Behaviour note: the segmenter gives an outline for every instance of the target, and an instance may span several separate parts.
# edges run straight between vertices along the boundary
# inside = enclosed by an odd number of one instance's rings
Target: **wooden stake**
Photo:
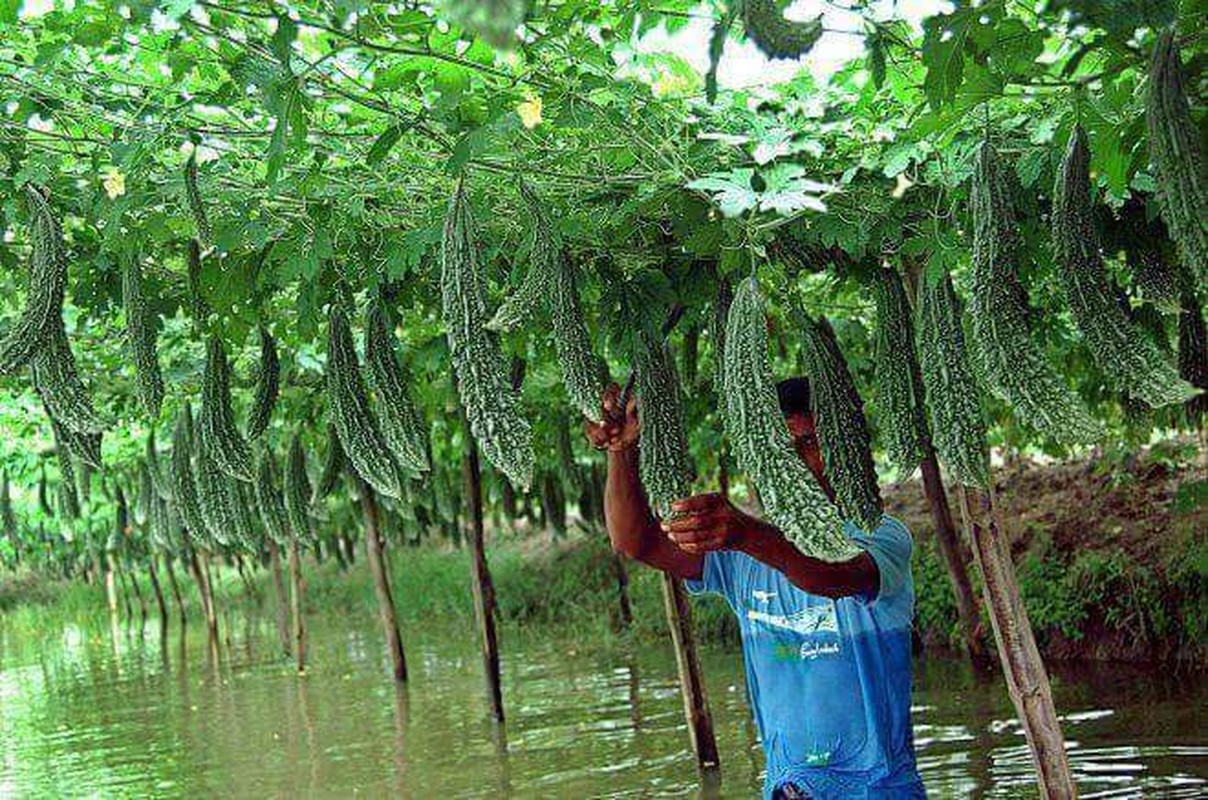
[[[667,573],[662,573],[665,610],[676,655],[682,699],[692,747],[697,759],[698,768],[703,772],[719,769],[719,759],[713,725],[697,653],[690,606],[680,581]]]
[[[291,594],[290,602],[293,621],[293,632],[297,671],[301,674],[305,669],[305,632],[302,597],[303,587],[300,564],[300,551],[296,536],[291,535],[288,556],[288,568],[290,576]]]
[[[176,577],[172,562],[172,556],[165,554],[164,559],[165,569],[172,592],[174,598],[178,606],[182,630],[187,624],[187,614],[186,605]]]
[[[928,503],[935,528],[936,540],[945,563],[958,612],[966,653],[975,666],[984,669],[992,665],[980,624],[981,620],[976,596],[972,588],[965,559],[960,547],[959,540],[934,450],[928,442],[927,454],[920,465],[924,493]]]
[[[148,573],[160,614],[161,632],[166,632],[168,625],[168,611],[158,577],[155,562],[156,558],[154,554],[150,554],[148,561]]]
[[[495,720],[502,722],[504,718],[500,673],[500,660],[495,622],[495,597],[484,545],[484,523],[480,465],[476,446],[463,413],[463,432],[465,447],[463,459],[463,475],[468,513],[468,532],[472,553],[472,591],[491,712]]]
[[[1078,796],[1068,763],[1064,740],[1052,698],[1050,683],[1023,604],[1013,563],[995,513],[992,494],[961,485],[958,490],[962,513],[971,539],[975,559],[982,576],[984,602],[989,611],[1009,694],[1019,716],[1036,768],[1041,796],[1050,800],[1069,800]]]
[[[404,652],[380,535],[380,518],[374,490],[363,479],[359,479],[359,490],[365,525],[365,540],[367,559],[372,576],[384,635],[392,663],[392,674],[396,682],[407,682],[407,672]]]

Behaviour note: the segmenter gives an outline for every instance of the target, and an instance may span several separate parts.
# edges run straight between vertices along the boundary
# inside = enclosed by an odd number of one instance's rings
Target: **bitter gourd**
[[[158,418],[164,397],[164,387],[156,349],[156,326],[143,291],[143,279],[141,266],[137,257],[129,257],[122,268],[122,288],[127,340],[134,361],[137,393],[144,409],[153,421]]]
[[[381,417],[382,433],[391,452],[401,467],[414,475],[428,470],[426,436],[423,418],[411,395],[408,376],[405,372],[396,353],[393,326],[389,324],[387,310],[379,299],[370,303],[366,318],[365,341],[365,358]]]
[[[924,405],[924,392],[919,368],[913,345],[914,331],[911,308],[900,277],[894,269],[882,268],[875,273],[872,284],[876,308],[876,319],[873,331],[872,356],[877,405],[881,416],[880,425],[889,461],[895,465],[902,477],[910,475],[926,456],[929,440]]]
[[[992,145],[986,140],[978,151],[970,202],[974,229],[970,306],[971,328],[981,369],[989,389],[1015,409],[1016,417],[1041,433],[1065,444],[1090,443],[1102,437],[1105,431],[1048,363],[1030,335],[1028,297],[1017,275],[1024,251],[1019,238],[1019,227],[1004,170]]]
[[[805,22],[798,22],[787,20],[775,0],[741,0],[743,22],[747,35],[765,55],[772,59],[798,58],[812,48],[822,34],[822,24],[821,17]]]
[[[767,325],[763,298],[754,276],[739,283],[728,315],[723,368],[726,430],[739,466],[755,484],[768,517],[798,549],[809,556],[832,562],[850,559],[860,551],[845,534],[837,508],[828,500],[817,480],[792,447],[787,427],[779,407],[768,354]]]
[[[670,350],[665,341],[645,336],[635,356],[638,414],[641,427],[641,440],[639,448],[639,469],[641,482],[651,507],[659,516],[668,516],[672,502],[690,495],[694,471],[687,445],[679,383]]]
[[[307,470],[305,453],[299,436],[295,434],[290,443],[284,480],[284,502],[291,534],[301,543],[310,544],[314,539],[314,530],[310,515],[310,510],[312,491]]]
[[[515,483],[525,489],[530,485],[534,458],[531,425],[521,412],[519,393],[511,386],[507,364],[492,333],[483,327],[488,320],[478,244],[470,206],[463,183],[459,182],[449,202],[442,238],[442,310],[457,381],[457,390],[474,436],[486,458]]]
[[[1073,316],[1096,363],[1109,379],[1134,397],[1156,407],[1183,402],[1196,394],[1194,387],[1180,379],[1174,367],[1132,324],[1109,283],[1093,224],[1093,211],[1089,173],[1090,155],[1083,129],[1075,125],[1055,183],[1053,208],[1053,242],[1060,280]]]
[[[255,487],[256,506],[264,529],[272,541],[282,546],[288,546],[290,537],[284,498],[278,481],[276,463],[271,453],[266,449],[259,454]]]
[[[811,402],[826,476],[835,493],[841,514],[869,533],[879,526],[883,515],[882,504],[871,448],[871,438],[863,410],[863,404],[830,324],[825,318],[809,321],[805,339],[805,351],[811,391]]]
[[[25,192],[31,215],[29,230],[31,248],[26,301],[19,320],[0,340],[0,377],[11,374],[25,365],[43,345],[53,326],[61,326],[62,308],[67,280],[65,250],[61,228],[46,198],[41,190],[27,183]]]
[[[924,279],[920,287],[915,328],[917,355],[921,371],[934,446],[940,461],[958,481],[965,485],[982,488],[988,486],[989,472],[986,430],[977,389],[969,360],[961,324],[959,303],[949,275],[945,274],[941,279]]]
[[[276,343],[266,326],[261,325],[259,329],[260,352],[259,371],[257,376],[255,397],[248,423],[248,440],[255,440],[266,430],[278,397],[280,377],[280,363]]]
[[[252,478],[252,459],[249,447],[236,425],[232,408],[230,382],[230,368],[222,342],[215,336],[211,336],[207,343],[207,356],[203,380],[202,403],[197,422],[201,454],[224,474],[243,482],[250,482]]]
[[[1200,129],[1193,120],[1174,31],[1169,29],[1158,36],[1149,65],[1146,113],[1150,154],[1158,172],[1158,197],[1163,218],[1179,250],[1184,266],[1202,286],[1208,278],[1208,178],[1205,173]]]
[[[326,375],[328,405],[345,454],[355,471],[381,495],[398,498],[401,493],[399,467],[391,453],[368,399],[347,317],[339,304],[333,304],[329,314]]]

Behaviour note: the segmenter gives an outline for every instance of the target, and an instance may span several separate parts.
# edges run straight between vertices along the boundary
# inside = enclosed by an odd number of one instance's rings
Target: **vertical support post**
[[[302,673],[305,669],[305,630],[302,600],[303,584],[301,573],[299,544],[296,536],[291,535],[288,556],[288,568],[290,576],[291,592],[291,610],[293,622],[294,649],[296,660],[297,672]]]
[[[463,433],[464,439],[463,474],[468,520],[468,532],[472,554],[472,591],[491,712],[495,720],[502,722],[504,718],[500,673],[500,660],[495,620],[496,607],[493,585],[485,553],[483,504],[480,466],[477,449],[467,421],[463,415]]]
[[[695,636],[688,599],[679,580],[666,573],[662,573],[664,604],[676,656],[682,698],[692,747],[697,759],[698,768],[702,771],[716,770],[720,766],[713,725],[696,648]]]
[[[168,611],[155,564],[156,557],[154,553],[148,555],[148,573],[160,614],[161,633],[166,633],[168,626]]]
[[[1039,653],[1021,596],[1013,564],[996,515],[992,495],[971,487],[961,486],[958,491],[962,512],[971,540],[975,559],[982,576],[984,602],[989,611],[1009,694],[1021,721],[1037,772],[1040,794],[1048,800],[1069,800],[1077,795],[1067,758],[1063,736],[1053,702],[1048,675]]]
[[[182,630],[187,626],[187,614],[186,605],[176,577],[172,562],[172,556],[169,554],[164,554],[164,560],[165,570],[168,577],[168,581],[174,598],[178,606]]]
[[[209,636],[215,644],[218,640],[218,628],[217,615],[208,576],[202,567],[202,561],[195,550],[189,552],[189,567],[197,584],[206,620]]]
[[[969,577],[967,566],[959,545],[959,540],[934,450],[928,443],[927,454],[920,465],[924,492],[935,528],[936,541],[946,565],[956,604],[967,655],[976,667],[988,668],[991,664],[980,622],[980,611]]]
[[[374,585],[385,642],[391,657],[393,678],[397,683],[407,682],[407,672],[404,652],[380,535],[380,515],[374,490],[362,479],[358,479],[364,520],[366,554]]]

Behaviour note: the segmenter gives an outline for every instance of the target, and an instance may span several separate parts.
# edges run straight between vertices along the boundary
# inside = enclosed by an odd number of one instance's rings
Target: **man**
[[[914,602],[910,565],[912,541],[906,528],[888,516],[871,536],[848,523],[845,531],[863,552],[846,562],[828,563],[803,554],[773,526],[738,509],[720,494],[703,494],[674,503],[672,519],[657,522],[644,495],[638,472],[639,423],[633,398],[623,412],[617,406],[619,393],[614,385],[603,396],[603,422],[584,424],[592,445],[607,451],[606,522],[614,550],[685,581],[689,592],[723,595],[739,619],[750,700],[767,760],[764,798],[821,800],[867,798],[895,800],[925,796],[915,765],[910,716],[911,647],[910,628]],[[796,451],[832,499],[816,437],[807,380],[796,377],[778,385],[779,401]]]

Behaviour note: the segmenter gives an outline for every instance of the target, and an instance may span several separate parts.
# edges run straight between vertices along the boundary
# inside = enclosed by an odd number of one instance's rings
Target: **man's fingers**
[[[672,501],[671,507],[673,511],[683,513],[692,513],[711,510],[727,502],[723,496],[717,493],[707,493]]]
[[[719,517],[712,513],[697,513],[693,514],[685,514],[664,520],[660,525],[665,532],[679,532],[706,529],[710,529],[716,526],[720,521]]]

